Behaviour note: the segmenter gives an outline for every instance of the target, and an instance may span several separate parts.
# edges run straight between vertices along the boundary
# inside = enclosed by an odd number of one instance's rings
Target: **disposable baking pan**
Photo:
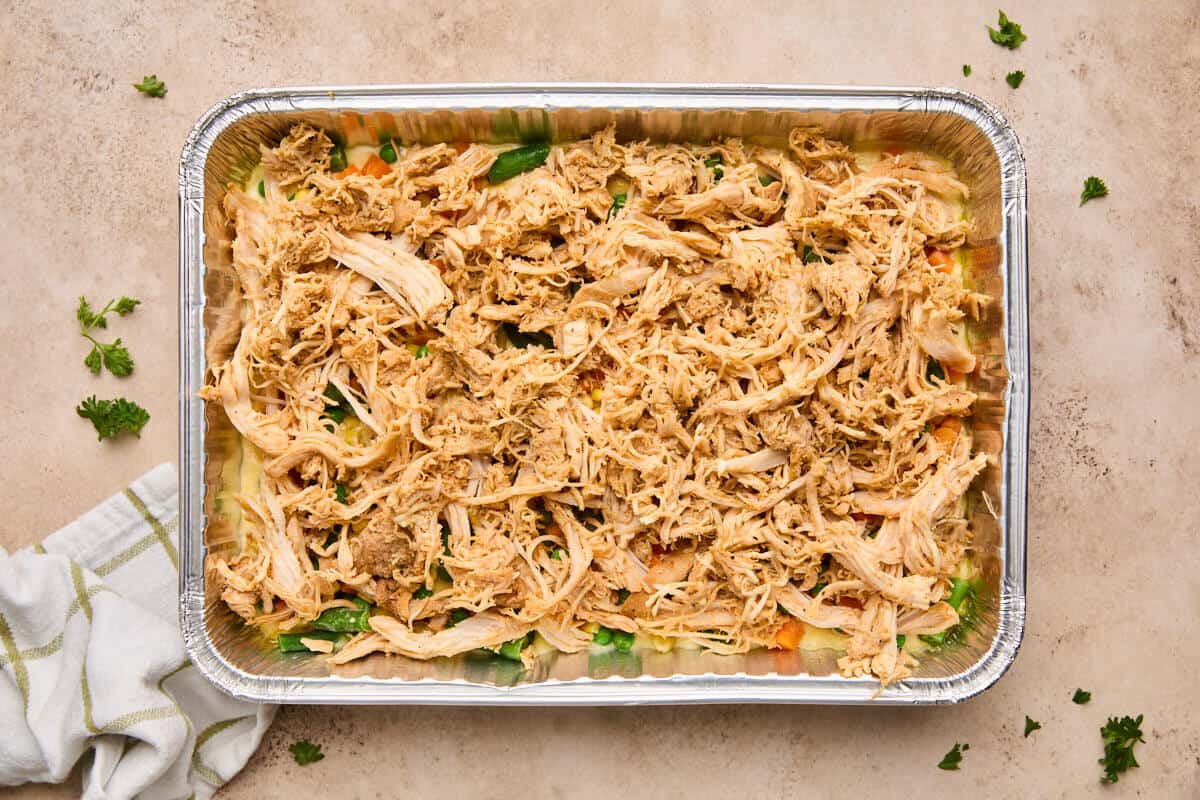
[[[200,119],[184,144],[180,169],[180,294],[181,624],[190,659],[218,686],[237,697],[283,703],[555,705],[726,703],[931,704],[963,701],[992,685],[1010,665],[1020,645],[1025,615],[1028,369],[1025,163],[1018,139],[994,107],[967,92],[945,88],[870,88],[810,86],[550,85],[431,85],[249,90],[223,100]],[[985,584],[980,622],[962,646],[925,659],[914,677],[881,690],[876,680],[841,678],[833,651],[757,651],[734,657],[693,650],[548,654],[532,669],[470,656],[424,662],[380,655],[333,670],[319,657],[282,654],[222,605],[205,571],[205,554],[233,546],[225,481],[239,468],[237,438],[223,414],[197,398],[210,359],[229,350],[238,333],[237,302],[221,205],[224,188],[258,160],[260,144],[274,144],[291,125],[301,121],[320,126],[350,144],[371,143],[384,133],[411,142],[461,141],[574,140],[615,121],[619,138],[703,142],[726,136],[779,140],[795,125],[816,124],[843,140],[903,142],[949,157],[972,192],[967,208],[974,225],[967,244],[968,278],[994,299],[970,334],[982,367],[972,379],[980,398],[973,415],[977,446],[994,459],[972,488],[971,526]]]

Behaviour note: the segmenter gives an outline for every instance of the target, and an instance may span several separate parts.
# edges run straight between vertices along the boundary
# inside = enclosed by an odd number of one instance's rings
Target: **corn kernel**
[[[673,638],[654,635],[650,635],[648,638],[654,650],[660,653],[667,653],[674,649],[675,641]]]

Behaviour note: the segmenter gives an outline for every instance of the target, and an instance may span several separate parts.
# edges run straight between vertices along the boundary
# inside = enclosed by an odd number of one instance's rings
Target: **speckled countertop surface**
[[[1020,135],[1028,158],[1033,405],[1029,502],[1029,609],[1025,641],[1014,667],[992,690],[962,706],[918,709],[723,707],[574,710],[284,708],[263,746],[221,798],[338,797],[943,797],[1200,797],[1200,512],[1194,488],[1200,465],[1200,150],[1196,146],[1200,76],[1200,4],[1194,0],[1088,3],[1006,2],[1005,9],[1030,37],[1016,52],[990,44],[983,26],[995,22],[996,6],[977,2],[925,3],[912,12],[893,2],[587,3],[371,3],[337,12],[282,2],[107,2],[71,6],[34,0],[0,11],[0,228],[5,248],[0,278],[0,419],[5,420],[0,468],[0,545],[10,549],[34,543],[158,462],[176,459],[177,160],[188,128],[214,101],[250,86],[348,83],[584,80],[955,85],[999,104]],[[119,329],[137,359],[136,373],[124,382],[87,375],[73,317],[75,298],[126,292],[145,302]],[[131,395],[154,415],[140,441],[101,446],[71,407],[92,392]],[[1146,714],[1139,768],[1111,787],[1099,786],[1100,728],[1107,714]],[[286,746],[300,736],[323,743],[327,759],[302,769],[292,762]],[[1112,196],[1079,208],[1080,184],[1091,173],[1107,179]],[[170,86],[164,100],[142,98],[128,84],[154,71]],[[955,740],[972,744],[959,774],[937,770],[935,764]],[[4,793],[17,798],[77,795],[78,778],[64,787],[29,786]],[[1003,75],[1018,68],[1028,75],[1018,91],[1009,90]],[[1069,702],[1076,685],[1095,693],[1088,707]],[[1041,721],[1044,729],[1022,739],[1024,714]]]

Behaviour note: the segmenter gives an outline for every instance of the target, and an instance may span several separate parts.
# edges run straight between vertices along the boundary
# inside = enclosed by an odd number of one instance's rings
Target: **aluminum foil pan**
[[[953,89],[783,86],[571,85],[477,85],[276,89],[248,91],[223,100],[199,120],[183,148],[180,171],[180,294],[181,624],[190,658],[217,686],[238,697],[272,702],[377,704],[568,705],[741,702],[915,705],[962,701],[990,687],[1012,663],[1021,641],[1025,613],[1028,366],[1025,161],[1016,136],[997,110],[972,94]],[[693,650],[547,654],[529,671],[509,662],[468,656],[424,662],[380,655],[332,670],[319,656],[281,654],[222,604],[204,569],[206,553],[236,546],[222,503],[222,476],[237,468],[241,450],[225,416],[197,398],[209,360],[230,351],[238,335],[237,299],[220,202],[226,185],[258,161],[260,144],[275,144],[289,126],[302,121],[322,127],[351,144],[372,143],[387,134],[405,142],[573,140],[615,121],[620,139],[706,141],[725,136],[778,140],[796,125],[817,124],[844,141],[902,141],[951,158],[971,192],[967,277],[995,300],[970,335],[981,364],[973,386],[980,396],[974,419],[977,446],[995,459],[971,490],[974,548],[985,582],[980,623],[962,646],[923,661],[916,676],[880,691],[877,681],[840,677],[834,651],[758,651],[731,657]]]

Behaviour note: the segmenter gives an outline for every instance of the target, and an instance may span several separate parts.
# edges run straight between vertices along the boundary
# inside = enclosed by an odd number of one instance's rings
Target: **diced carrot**
[[[894,157],[901,155],[905,152],[905,148],[898,145],[894,145],[883,149],[882,154]]]
[[[391,172],[391,166],[376,154],[373,153],[363,165],[362,170],[363,174],[378,178],[382,178]]]
[[[557,537],[562,537],[563,533],[560,527],[556,523],[552,523],[546,527],[546,534]]]
[[[463,141],[457,141],[452,144],[453,148],[457,154],[461,154],[465,152],[469,147],[470,143]]]
[[[944,368],[947,381],[951,383],[957,383],[963,380],[966,373],[947,367]]]
[[[862,603],[856,598],[849,596],[841,596],[838,600],[838,605],[844,607],[856,609],[862,609],[863,607]]]
[[[344,170],[336,174],[336,177],[340,179],[351,175],[360,174],[361,172],[360,168],[356,165],[350,165]]]
[[[934,438],[942,445],[948,447],[953,445],[961,431],[962,425],[961,418],[951,416],[946,418],[934,429],[933,434]]]
[[[779,648],[784,650],[793,651],[797,649],[804,633],[804,624],[798,620],[788,619],[777,633],[775,637],[775,643]]]
[[[954,261],[951,255],[948,251],[937,249],[933,249],[931,252],[927,250],[927,256],[929,263],[942,273],[949,274],[953,271],[954,265]]]

